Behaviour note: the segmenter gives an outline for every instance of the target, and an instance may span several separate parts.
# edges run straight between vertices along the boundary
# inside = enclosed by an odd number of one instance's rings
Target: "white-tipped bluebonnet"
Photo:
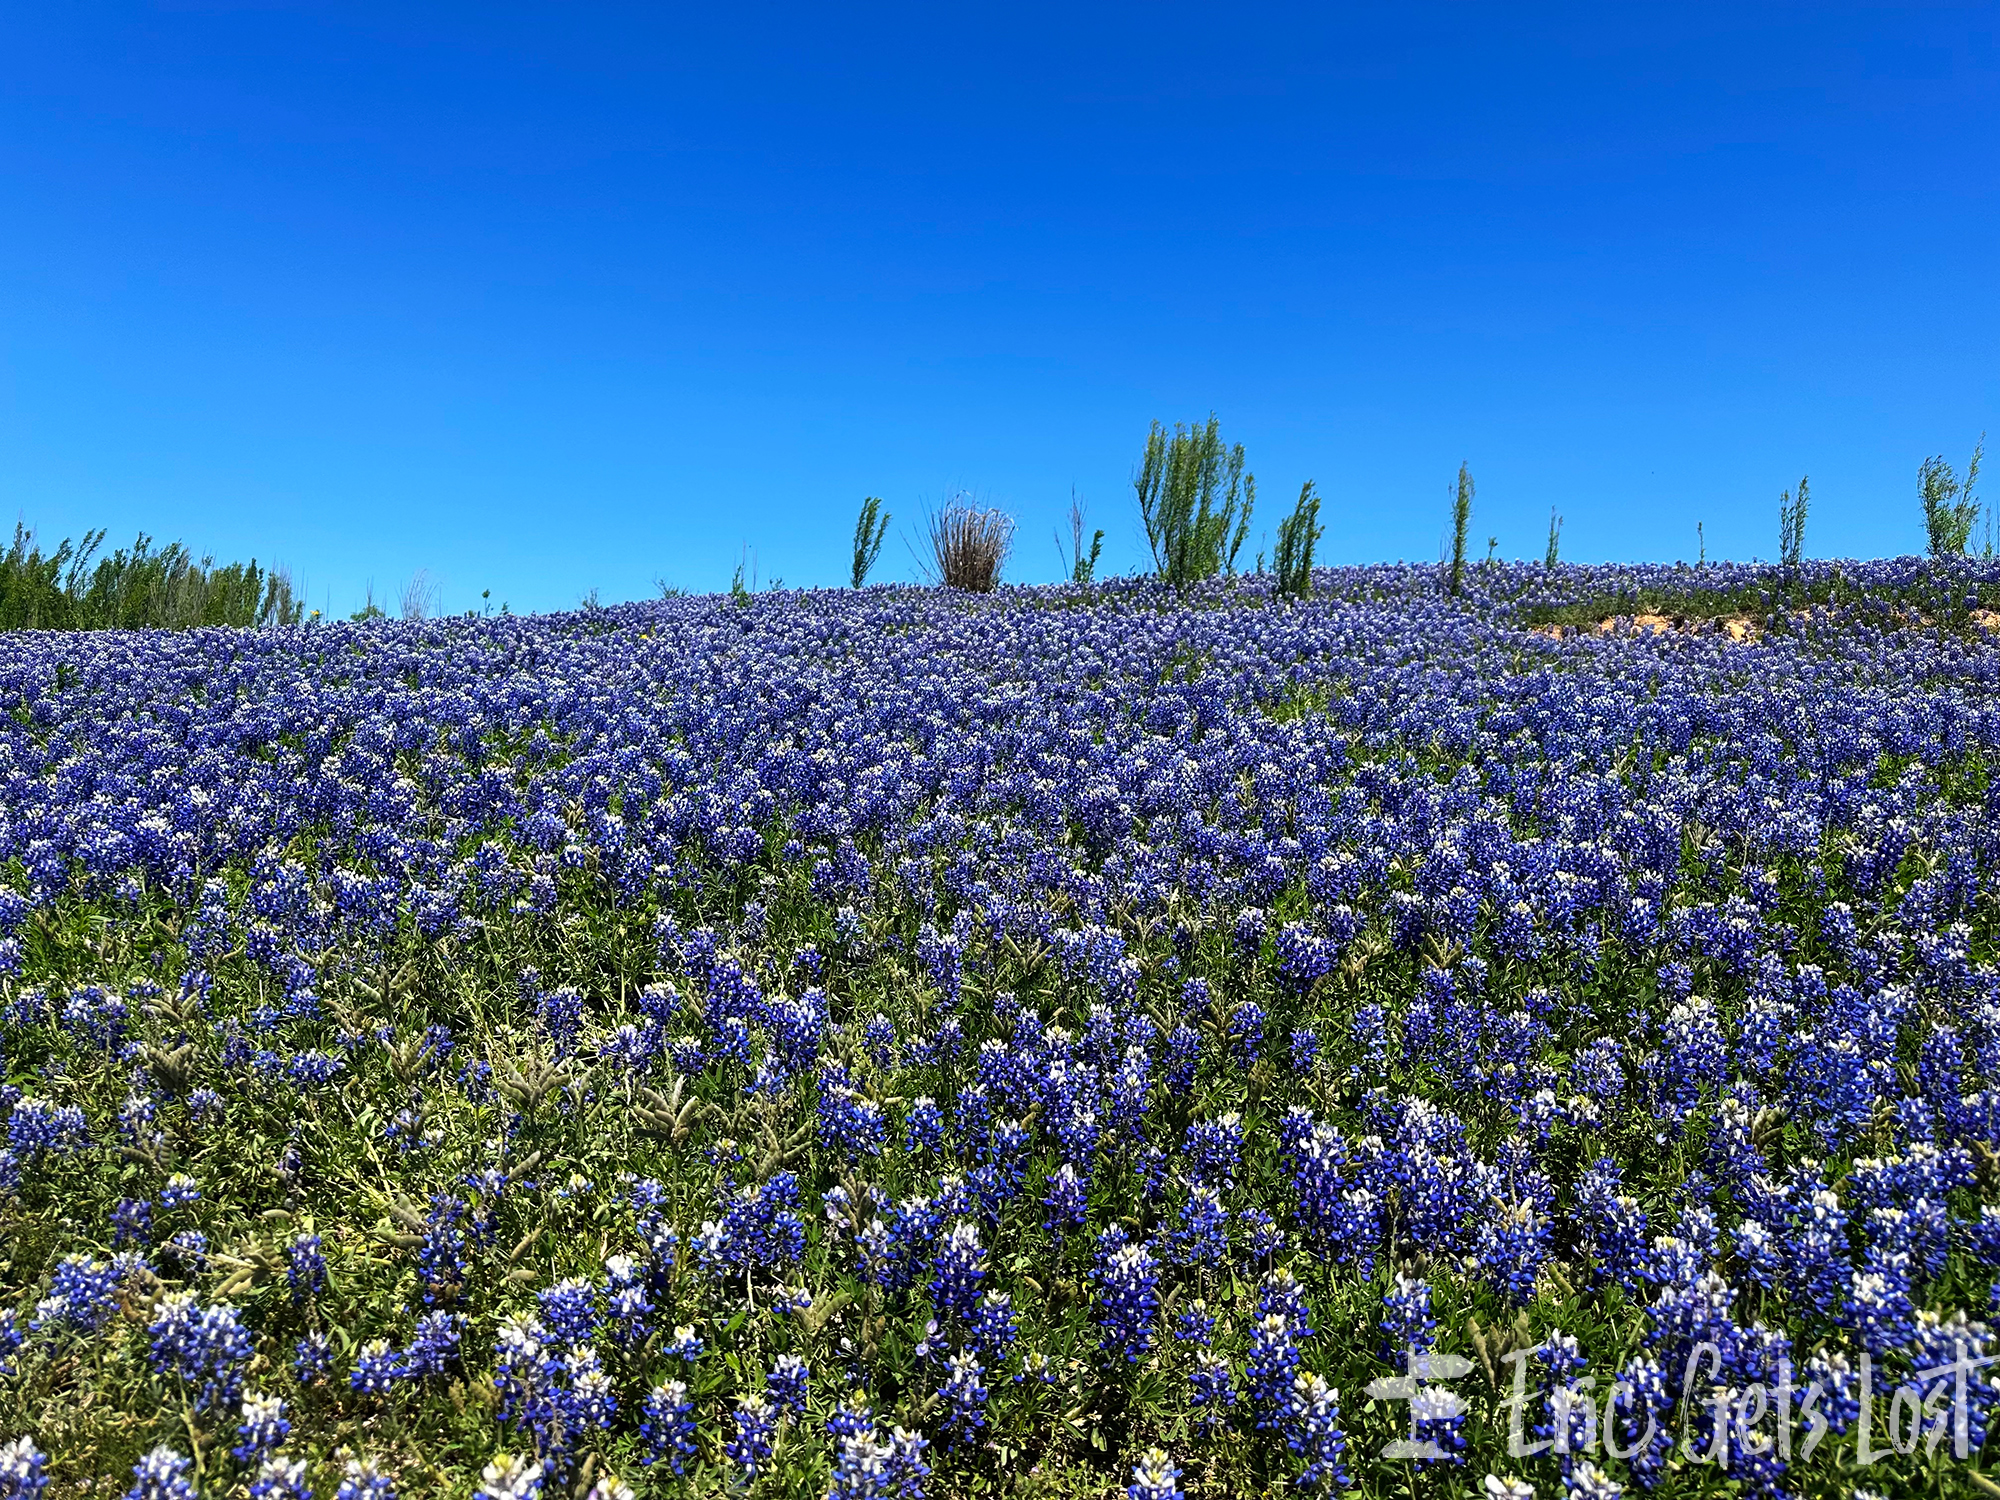
[[[650,1296],[644,1267],[630,1256],[619,1254],[606,1258],[606,1322],[618,1346],[629,1349],[642,1344],[651,1332],[654,1304]]]
[[[536,1500],[543,1492],[544,1467],[540,1461],[528,1455],[500,1455],[487,1463],[483,1470],[475,1493],[479,1500]]]
[[[254,1344],[236,1309],[224,1303],[201,1308],[190,1291],[169,1292],[157,1306],[149,1326],[151,1363],[155,1373],[178,1378],[191,1394],[197,1412],[218,1405],[234,1405],[240,1398],[245,1369],[254,1352]]]
[[[0,1500],[38,1500],[50,1483],[46,1472],[47,1455],[38,1449],[30,1437],[24,1435],[0,1445]]]
[[[29,1326],[35,1331],[70,1329],[87,1334],[96,1333],[115,1312],[117,1291],[121,1276],[116,1266],[83,1254],[70,1254],[58,1262],[51,1277],[50,1295],[38,1302]]]
[[[1100,1345],[1108,1358],[1136,1364],[1152,1348],[1159,1309],[1158,1286],[1160,1266],[1147,1245],[1130,1241],[1121,1226],[1114,1225],[1099,1236],[1092,1274],[1096,1292]]]
[[[1910,1267],[1907,1253],[1884,1253],[1871,1245],[1861,1267],[1853,1272],[1843,1315],[1844,1325],[1854,1331],[1867,1351],[1879,1359],[1904,1348],[1915,1336],[1914,1309],[1910,1293]]]
[[[1298,1338],[1283,1313],[1271,1313],[1260,1316],[1252,1326],[1245,1381],[1258,1430],[1283,1432],[1286,1427],[1293,1384],[1299,1370]]]
[[[1624,1487],[1594,1462],[1583,1460],[1576,1464],[1569,1476],[1565,1491],[1565,1500],[1617,1500],[1625,1493]]]
[[[342,1478],[335,1494],[335,1500],[396,1500],[396,1491],[392,1480],[370,1460],[347,1460],[343,1468]]]
[[[326,1378],[332,1372],[333,1354],[331,1345],[326,1333],[314,1331],[299,1339],[295,1345],[292,1367],[295,1377],[302,1386],[311,1386]]]
[[[1393,1362],[1399,1362],[1409,1353],[1424,1353],[1431,1349],[1434,1341],[1435,1321],[1432,1315],[1431,1290],[1427,1282],[1398,1271],[1384,1299],[1384,1310],[1380,1325],[1383,1338],[1381,1353]]]
[[[996,1290],[986,1292],[967,1324],[967,1337],[982,1359],[991,1366],[998,1366],[1006,1357],[1016,1340],[1017,1331],[1011,1296]]]
[[[197,1490],[188,1475],[193,1463],[187,1456],[163,1444],[151,1450],[133,1468],[133,1486],[126,1492],[125,1500],[197,1500]]]
[[[1051,1234],[1059,1237],[1084,1226],[1088,1207],[1088,1184],[1072,1163],[1065,1162],[1047,1178],[1045,1195],[1042,1201],[1046,1211],[1045,1224]]]
[[[681,1380],[671,1380],[652,1389],[642,1402],[639,1429],[643,1450],[641,1461],[647,1466],[665,1461],[677,1476],[684,1474],[684,1461],[696,1452],[696,1425],[688,1386]]]
[[[1204,1348],[1197,1356],[1189,1378],[1189,1409],[1197,1431],[1208,1433],[1227,1424],[1236,1405],[1238,1394],[1233,1381],[1231,1368],[1227,1360]]]
[[[1142,1455],[1134,1467],[1132,1481],[1127,1490],[1128,1500],[1183,1500],[1183,1493],[1178,1484],[1181,1472],[1164,1449],[1154,1448]]]
[[[268,1395],[250,1395],[241,1402],[237,1432],[239,1440],[230,1451],[238,1462],[247,1465],[257,1463],[284,1445],[293,1427],[285,1412],[285,1402],[279,1397]]]
[[[262,1460],[249,1486],[250,1500],[312,1500],[312,1489],[308,1479],[306,1465],[303,1460],[289,1460],[280,1456],[269,1456]]]
[[[976,1355],[968,1350],[950,1356],[947,1362],[947,1374],[939,1390],[944,1403],[943,1426],[956,1445],[969,1445],[986,1423],[985,1405],[989,1390],[983,1381],[984,1370]]]
[[[1345,1487],[1350,1480],[1343,1462],[1346,1445],[1345,1435],[1339,1425],[1338,1393],[1319,1375],[1302,1372],[1296,1375],[1284,1409],[1284,1437],[1288,1448],[1307,1461],[1296,1482],[1303,1487]]]
[[[941,1317],[964,1319],[971,1316],[977,1305],[987,1270],[985,1253],[980,1243],[977,1226],[969,1221],[961,1221],[953,1226],[941,1243],[932,1264],[927,1290]]]
[[[349,1373],[349,1388],[359,1394],[378,1396],[386,1395],[404,1373],[402,1358],[387,1339],[379,1338],[366,1342],[357,1353]]]
[[[559,1344],[573,1346],[589,1342],[595,1336],[599,1323],[596,1288],[583,1278],[568,1278],[538,1293],[537,1301],[542,1321],[552,1339]]]
[[[785,1354],[779,1356],[767,1377],[766,1391],[774,1407],[784,1416],[797,1420],[804,1417],[807,1403],[810,1373],[807,1364],[796,1355]]]
[[[733,1432],[725,1444],[725,1452],[747,1479],[759,1473],[771,1458],[780,1414],[762,1392],[753,1392],[738,1397],[733,1420]]]

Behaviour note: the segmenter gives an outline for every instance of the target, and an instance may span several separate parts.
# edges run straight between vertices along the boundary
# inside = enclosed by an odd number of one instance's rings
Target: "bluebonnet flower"
[[[927,1094],[914,1099],[904,1114],[905,1149],[913,1155],[923,1151],[935,1151],[941,1149],[944,1142],[945,1124],[943,1114],[934,1100]]]
[[[254,1353],[254,1345],[235,1308],[224,1303],[200,1308],[191,1292],[169,1292],[158,1305],[149,1327],[151,1366],[157,1374],[176,1377],[193,1393],[196,1412],[218,1405],[234,1405],[240,1398],[245,1368]]]
[[[1227,1424],[1238,1399],[1229,1362],[1207,1349],[1197,1355],[1189,1380],[1189,1407],[1197,1430],[1206,1434]]]
[[[888,1444],[877,1441],[871,1424],[862,1430],[840,1434],[836,1444],[834,1469],[827,1500],[887,1500],[891,1493],[890,1468],[893,1450]]]
[[[479,1500],[536,1500],[543,1492],[544,1467],[539,1461],[527,1456],[501,1455],[488,1462],[483,1470],[475,1493]]]
[[[1135,1364],[1151,1349],[1159,1309],[1157,1261],[1146,1244],[1130,1242],[1122,1227],[1114,1225],[1099,1235],[1092,1277],[1098,1293],[1098,1318],[1101,1347],[1109,1358]]]
[[[1431,1290],[1426,1282],[1398,1271],[1384,1299],[1384,1311],[1381,1323],[1383,1356],[1393,1362],[1401,1362],[1408,1353],[1422,1354],[1431,1350],[1434,1343],[1435,1320],[1432,1316]]]
[[[1168,1037],[1162,1085],[1170,1096],[1184,1097],[1192,1091],[1198,1071],[1203,1048],[1200,1033],[1185,1023],[1176,1027]]]
[[[989,1290],[968,1322],[967,1335],[974,1347],[986,1362],[996,1366],[1002,1362],[1016,1340],[1017,1333],[1011,1298],[1007,1293]]]
[[[794,1354],[779,1355],[767,1378],[767,1395],[780,1414],[798,1420],[805,1416],[810,1372],[805,1362]]]
[[[1194,1268],[1213,1267],[1226,1262],[1229,1248],[1227,1232],[1228,1212],[1222,1208],[1215,1190],[1197,1185],[1191,1189],[1176,1214],[1173,1226],[1168,1235],[1169,1257],[1175,1264]]]
[[[175,1261],[188,1273],[198,1272],[206,1265],[208,1258],[208,1243],[206,1235],[197,1230],[187,1229],[176,1232],[161,1248],[163,1253]]]
[[[269,1456],[262,1460],[249,1487],[250,1500],[312,1500],[312,1490],[304,1460],[288,1460],[279,1456]]]
[[[672,1380],[652,1388],[642,1403],[639,1431],[644,1447],[641,1461],[647,1466],[665,1461],[677,1476],[684,1474],[684,1461],[696,1452],[696,1425],[688,1386],[681,1380]]]
[[[1297,1481],[1302,1487],[1346,1487],[1350,1481],[1343,1460],[1347,1441],[1339,1423],[1338,1393],[1319,1375],[1301,1373],[1296,1375],[1285,1406],[1284,1423],[1287,1448],[1308,1460]]]
[[[1215,1332],[1217,1319],[1202,1299],[1196,1299],[1177,1313],[1172,1333],[1175,1341],[1205,1349],[1210,1346]]]
[[[469,1268],[466,1231],[461,1227],[468,1207],[461,1199],[441,1194],[433,1196],[418,1254],[419,1276],[424,1288],[423,1297],[426,1304],[451,1303],[462,1293]]]
[[[980,1360],[970,1351],[963,1351],[948,1358],[946,1379],[940,1389],[945,1405],[944,1426],[957,1444],[970,1444],[985,1423],[985,1407],[988,1391],[982,1380],[984,1372]]]
[[[398,1379],[405,1373],[402,1359],[387,1339],[377,1338],[364,1344],[357,1354],[349,1375],[350,1389],[360,1394],[380,1396],[389,1393]]]
[[[1213,1187],[1228,1185],[1239,1167],[1243,1140],[1243,1133],[1240,1115],[1231,1112],[1211,1120],[1196,1122],[1187,1128],[1184,1147],[1190,1174],[1196,1182]]]
[[[396,1492],[391,1479],[381,1472],[371,1460],[348,1460],[344,1466],[342,1478],[336,1491],[335,1500],[395,1500]]]
[[[122,1198],[114,1205],[110,1221],[114,1248],[130,1243],[145,1243],[151,1236],[151,1204],[143,1199]]]
[[[27,1163],[43,1155],[63,1156],[84,1150],[91,1140],[82,1110],[73,1104],[55,1104],[43,1098],[24,1098],[15,1106],[6,1123],[6,1140],[9,1149]]]
[[[456,1313],[438,1312],[419,1317],[411,1342],[401,1355],[401,1371],[408,1378],[418,1379],[446,1374],[459,1359],[464,1317]]]
[[[622,1348],[635,1348],[651,1333],[654,1305],[648,1293],[647,1281],[642,1268],[632,1257],[620,1254],[609,1257],[605,1260],[607,1320],[615,1340]]]
[[[1902,1349],[1915,1337],[1916,1327],[1910,1291],[1909,1256],[1901,1253],[1884,1253],[1871,1245],[1861,1267],[1853,1273],[1842,1321],[1856,1333],[1869,1353],[1879,1359]]]
[[[121,1276],[115,1266],[81,1254],[68,1255],[58,1262],[52,1275],[50,1294],[38,1303],[30,1327],[35,1331],[68,1327],[87,1334],[97,1332],[115,1311],[116,1292]]]
[[[1267,1317],[1274,1314],[1284,1317],[1291,1335],[1298,1339],[1310,1338],[1314,1332],[1303,1286],[1289,1267],[1279,1267],[1268,1273],[1260,1283],[1258,1309],[1260,1316]]]
[[[0,1500],[38,1500],[49,1483],[46,1471],[47,1455],[37,1448],[31,1438],[22,1436],[0,1445]]]
[[[1267,1016],[1263,1008],[1254,1002],[1246,1001],[1239,1004],[1231,1013],[1226,1033],[1237,1065],[1247,1069],[1255,1063],[1261,1053]]]
[[[1293,1383],[1299,1372],[1298,1336],[1284,1315],[1276,1312],[1260,1316],[1252,1327],[1245,1379],[1258,1430],[1284,1432]]]
[[[1047,1179],[1045,1196],[1042,1201],[1046,1211],[1045,1225],[1051,1234],[1058,1236],[1083,1227],[1086,1221],[1088,1189],[1087,1181],[1072,1163],[1065,1162]]]
[[[1490,1286],[1505,1300],[1523,1304],[1532,1297],[1535,1279],[1548,1254],[1549,1222],[1526,1201],[1497,1205],[1479,1227],[1475,1254]]]
[[[537,1301],[542,1321],[556,1343],[573,1346],[589,1342],[595,1335],[599,1322],[596,1300],[596,1290],[589,1282],[579,1278],[568,1278],[538,1294]]]
[[[241,1404],[238,1431],[239,1442],[230,1450],[239,1463],[255,1464],[284,1445],[292,1426],[285,1414],[285,1403],[280,1397],[267,1396],[247,1396]]]
[[[126,1493],[125,1500],[197,1500],[197,1491],[187,1476],[193,1464],[189,1458],[167,1446],[159,1446],[148,1452],[133,1468],[134,1483]]]
[[[1134,1467],[1132,1483],[1127,1488],[1127,1500],[1183,1500],[1183,1493],[1177,1484],[1182,1471],[1172,1463],[1168,1454],[1162,1449],[1154,1448],[1145,1453]]]
[[[330,1342],[326,1334],[315,1331],[297,1340],[292,1365],[295,1377],[302,1386],[310,1386],[326,1378],[331,1373],[333,1358]]]
[[[763,1394],[754,1392],[738,1397],[733,1434],[725,1445],[726,1454],[743,1472],[744,1477],[754,1477],[771,1458],[779,1414]]]
[[[177,1173],[169,1177],[160,1195],[160,1204],[163,1210],[170,1211],[192,1205],[200,1199],[199,1187],[191,1177]]]
[[[977,1306],[987,1269],[985,1253],[980,1244],[977,1227],[969,1222],[960,1222],[953,1227],[940,1246],[932,1265],[928,1292],[941,1317],[969,1319]]]

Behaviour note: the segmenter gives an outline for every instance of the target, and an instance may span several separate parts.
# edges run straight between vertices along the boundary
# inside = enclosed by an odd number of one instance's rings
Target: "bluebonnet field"
[[[969,595],[903,588],[675,600],[548,617],[8,638],[0,655],[0,829],[5,1141],[0,1180],[0,1495],[301,1496],[736,1494],[783,1496],[1458,1494],[1968,1494],[1999,1385],[1977,1368],[1962,1406],[1974,1455],[1956,1459],[1936,1401],[1914,1453],[1856,1469],[1862,1357],[1877,1401],[1914,1371],[1987,1351],[2000,1218],[2000,978],[1992,951],[2000,832],[2000,653],[1956,606],[2000,568],[1906,560],[1775,571],[1476,567],[1457,599],[1429,566],[1320,571],[1307,603],[1239,577],[1177,597],[1138,581]],[[1760,604],[1759,630],[1531,627],[1640,593]],[[1826,1440],[1782,1454],[1773,1423],[1716,1423],[1709,1388],[1780,1380],[1819,1381]],[[1413,1347],[1462,1354],[1471,1373],[1406,1401],[1385,1393]],[[1564,1443],[1510,1457],[1506,1400],[1518,1373],[1528,1436]],[[1598,1382],[1593,1431],[1578,1413],[1549,1394],[1586,1375]],[[1414,1425],[1435,1458],[1382,1458]]]

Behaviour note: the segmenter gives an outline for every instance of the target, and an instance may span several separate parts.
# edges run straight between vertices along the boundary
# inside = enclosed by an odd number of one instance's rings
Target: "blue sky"
[[[935,6],[475,7],[71,4],[15,8],[0,24],[0,502],[51,538],[96,524],[290,564],[319,606],[344,612],[427,568],[454,609],[490,591],[519,610],[647,595],[655,580],[718,589],[748,546],[764,579],[839,583],[858,501],[877,493],[903,525],[958,488],[1019,516],[1015,577],[1054,577],[1053,527],[1077,489],[1121,571],[1144,555],[1128,480],[1149,421],[1218,416],[1260,480],[1263,531],[1308,476],[1324,493],[1329,561],[1436,556],[1452,473],[1466,459],[1479,484],[1473,531],[1509,555],[1540,555],[1552,506],[1572,559],[1693,557],[1699,519],[1715,556],[1774,553],[1779,491],[1811,473],[1810,554],[1916,551],[1915,467],[1932,451],[1961,464],[1983,428],[2000,429],[1999,213],[2000,8],[1980,6]],[[880,576],[910,576],[910,555],[892,539]]]

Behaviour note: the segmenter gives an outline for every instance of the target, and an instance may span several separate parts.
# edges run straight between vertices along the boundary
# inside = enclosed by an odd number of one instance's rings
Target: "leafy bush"
[[[1283,596],[1304,600],[1311,592],[1314,548],[1323,531],[1318,522],[1320,500],[1313,482],[1309,480],[1304,483],[1293,512],[1280,523],[1274,558],[1277,592]]]
[[[306,610],[284,569],[263,570],[256,561],[216,566],[212,557],[195,558],[179,541],[159,549],[142,533],[131,548],[97,557],[105,535],[101,528],[44,553],[33,533],[18,522],[12,544],[0,558],[0,629],[72,630],[284,625],[299,624]]]
[[[1975,448],[1963,480],[1941,455],[1926,458],[1920,467],[1918,480],[1929,554],[1935,558],[1961,556],[1967,551],[1972,531],[1981,510],[1975,489],[1983,453],[1983,437]]]
[[[891,517],[882,510],[883,501],[875,496],[863,500],[854,532],[850,586],[856,589],[862,588],[880,553]]]
[[[1218,421],[1213,413],[1205,426],[1190,428],[1177,424],[1170,435],[1158,421],[1151,428],[1134,486],[1157,575],[1179,592],[1234,567],[1249,526],[1255,495],[1255,478],[1245,472],[1243,446],[1225,447],[1220,438]]]

